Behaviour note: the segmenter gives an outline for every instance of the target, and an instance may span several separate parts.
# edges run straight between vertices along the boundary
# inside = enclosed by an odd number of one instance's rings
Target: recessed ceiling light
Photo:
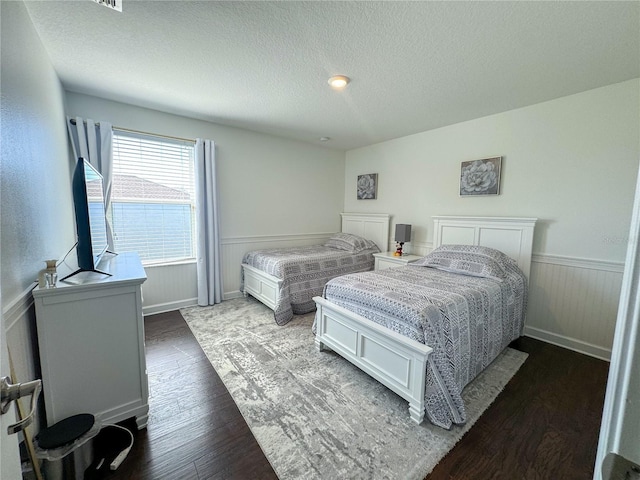
[[[343,75],[337,75],[330,78],[329,78],[328,82],[331,87],[335,89],[341,89],[345,88],[350,81],[350,78]]]

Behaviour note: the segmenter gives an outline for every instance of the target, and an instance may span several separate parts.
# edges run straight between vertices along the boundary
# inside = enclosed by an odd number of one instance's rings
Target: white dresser
[[[36,288],[33,292],[35,302],[37,331],[42,372],[44,400],[48,426],[75,414],[83,413],[100,414],[103,423],[115,423],[134,416],[139,429],[146,427],[148,414],[148,383],[146,369],[141,286],[147,277],[137,253],[121,253],[104,259],[98,268],[113,275],[107,276],[91,272],[82,272],[64,282],[59,282],[56,288]]]

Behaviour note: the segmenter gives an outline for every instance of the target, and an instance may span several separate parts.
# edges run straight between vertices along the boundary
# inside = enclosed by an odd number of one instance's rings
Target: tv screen
[[[77,249],[78,270],[74,274],[80,271],[93,271],[101,273],[96,269],[101,257],[107,249],[108,245],[103,187],[103,179],[100,173],[84,158],[79,157],[73,174],[72,187],[75,211],[77,235]]]

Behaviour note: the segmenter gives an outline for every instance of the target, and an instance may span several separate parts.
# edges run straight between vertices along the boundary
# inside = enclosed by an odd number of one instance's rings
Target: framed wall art
[[[470,161],[465,161],[461,163],[460,189],[460,196],[497,195],[500,193],[500,183],[501,163],[502,157],[493,157]]]
[[[357,180],[357,200],[376,199],[377,195],[377,187],[378,173],[374,174],[370,174],[358,175]]]

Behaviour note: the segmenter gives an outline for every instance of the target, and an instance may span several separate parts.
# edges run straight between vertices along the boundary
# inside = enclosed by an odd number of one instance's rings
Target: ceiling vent
[[[122,0],[93,0],[94,2],[112,9],[122,12]]]

